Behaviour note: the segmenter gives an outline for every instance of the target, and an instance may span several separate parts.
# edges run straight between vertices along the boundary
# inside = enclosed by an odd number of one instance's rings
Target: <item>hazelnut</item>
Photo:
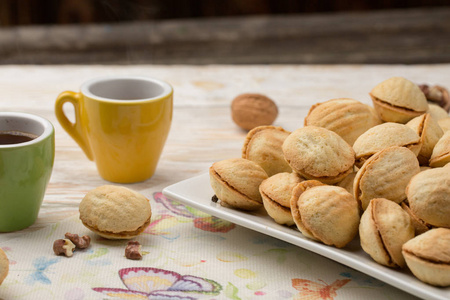
[[[91,239],[90,237],[86,235],[80,238],[78,234],[73,234],[68,232],[65,234],[65,238],[70,240],[77,248],[82,249],[89,247]]]
[[[272,99],[260,94],[251,94],[250,93],[238,95],[232,102],[231,107],[232,119],[238,126],[245,130],[250,130],[258,126],[266,125],[270,125],[274,122],[278,115],[278,108]]]
[[[73,254],[73,250],[75,249],[75,245],[68,239],[57,239],[59,240],[55,240],[53,246],[53,250],[56,255],[64,255],[68,257],[71,257]]]
[[[125,257],[132,260],[138,260],[142,259],[141,246],[139,242],[137,241],[129,241],[125,250]]]

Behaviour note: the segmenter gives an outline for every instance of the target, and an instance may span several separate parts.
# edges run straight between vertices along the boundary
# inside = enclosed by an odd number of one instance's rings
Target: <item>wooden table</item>
[[[0,111],[18,111],[36,114],[47,118],[53,123],[56,131],[56,155],[53,172],[37,222],[24,231],[9,233],[0,233],[0,242],[27,234],[77,214],[79,202],[89,190],[108,183],[99,177],[94,163],[88,160],[77,145],[57,122],[53,108],[57,95],[64,90],[77,90],[84,80],[103,75],[139,75],[156,77],[170,82],[174,88],[174,111],[172,127],[155,175],[147,181],[126,186],[146,194],[160,190],[169,185],[205,172],[214,161],[240,156],[246,134],[232,122],[230,114],[230,101],[239,94],[246,92],[262,93],[273,99],[279,107],[279,115],[274,124],[291,131],[303,126],[303,120],[312,104],[340,97],[350,97],[370,105],[369,91],[378,83],[392,76],[403,76],[415,82],[450,86],[450,65],[446,64],[431,65],[307,65],[257,65],[241,66],[227,65],[187,66],[181,65],[167,66],[151,65],[129,66],[102,66],[98,65],[80,66],[63,65],[59,66],[44,66],[30,65],[24,66],[10,65],[0,66]]]
[[[0,66],[0,88],[2,92],[0,107],[1,111],[18,111],[36,114],[47,118],[54,124],[56,135],[56,154],[53,172],[38,220],[29,230],[37,229],[77,213],[78,204],[87,191],[100,185],[109,183],[99,177],[94,163],[88,160],[77,145],[60,126],[55,117],[53,106],[58,93],[67,90],[78,91],[79,86],[86,80],[97,76],[119,74],[152,76],[166,80],[174,86],[174,111],[172,127],[155,175],[145,182],[130,185],[132,189],[141,190],[162,188],[178,181],[206,172],[212,163],[219,160],[239,156],[246,132],[238,128],[231,120],[230,103],[236,95],[246,92],[257,92],[271,97],[279,107],[279,115],[274,124],[292,130],[303,126],[303,120],[312,104],[340,97],[350,97],[371,105],[368,93],[377,83],[392,76],[403,76],[415,82],[450,86],[450,64],[409,66],[403,65],[329,65],[307,66],[303,65],[199,66],[161,66],[157,65],[127,66]],[[1,237],[20,234],[0,234]]]

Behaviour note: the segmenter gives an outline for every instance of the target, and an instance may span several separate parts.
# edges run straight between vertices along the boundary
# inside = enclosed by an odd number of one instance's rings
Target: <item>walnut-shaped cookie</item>
[[[142,233],[147,228],[151,221],[152,212],[150,202],[144,195],[128,188],[122,186],[110,185],[104,185],[91,190],[84,196],[79,205],[79,217],[83,224],[85,226],[92,231],[101,236],[108,239],[130,239],[135,237]]]
[[[414,83],[402,77],[393,77],[380,83],[371,90],[370,94],[374,107],[380,119],[386,122],[390,122],[405,123],[414,118],[424,113],[428,110],[428,102],[422,90]]]
[[[430,225],[426,223],[415,215],[411,210],[407,201],[408,200],[404,200],[401,204],[402,209],[409,215],[413,226],[415,231],[415,235],[418,235],[423,233],[427,231],[432,228],[431,225]]]
[[[400,204],[406,198],[405,189],[412,177],[416,174],[420,172],[419,164],[416,156],[412,151],[404,147],[393,146],[380,151],[376,153],[366,161],[356,174],[354,184],[354,196],[364,211],[367,207],[371,199],[376,198],[385,198]]]
[[[438,121],[445,118],[449,117],[449,115],[447,111],[445,110],[440,106],[436,104],[430,104],[429,102],[428,107],[429,105],[427,113],[429,113],[432,117],[434,120]]]
[[[318,180],[327,184],[333,184],[339,182],[346,176],[353,171],[355,156],[352,148],[344,139],[334,132],[325,128],[314,126],[307,126],[296,130],[287,137],[283,144],[282,149],[286,160],[293,170],[306,179]]]
[[[350,193],[353,195],[354,191],[353,189],[354,179],[356,176],[357,172],[355,171],[354,171],[349,174],[341,181],[336,184],[336,186],[339,186],[344,188]]]
[[[298,206],[298,200],[302,193],[309,189],[313,187],[326,185],[320,181],[314,180],[305,180],[296,185],[292,191],[290,202],[291,213],[296,226],[302,234],[311,239],[317,240],[313,234],[304,226],[302,222],[301,217]]]
[[[450,117],[446,117],[448,118],[445,118],[438,120],[438,123],[441,128],[444,132],[450,131]]]
[[[439,140],[436,144],[433,150],[432,154],[430,158],[429,165],[432,167],[441,167],[449,163],[450,163],[450,131],[447,131]]]
[[[341,248],[348,244],[357,235],[360,218],[358,205],[353,196],[343,188],[335,186],[325,185],[320,185],[308,189],[301,194],[297,201],[297,205],[302,225],[299,229],[303,234],[302,227],[306,228],[308,233],[304,236],[312,235],[315,239],[325,244]]]
[[[438,168],[433,168],[420,172],[411,179],[406,189],[406,194],[411,212],[426,223],[436,227],[445,227],[450,228],[450,165]]]
[[[289,136],[290,132],[286,131],[282,127],[268,126],[259,126],[249,131],[246,137],[242,150],[242,158],[256,162],[264,169],[269,177],[280,172],[291,172],[292,170],[285,160],[282,150],[282,145],[285,139]]]
[[[210,181],[211,186],[222,206],[227,206],[244,210],[255,210],[260,208],[263,206],[261,196],[259,191],[259,187],[263,180],[269,178],[263,168],[253,161],[241,158],[232,158],[214,163],[209,169]]]
[[[270,177],[262,182],[259,188],[262,198],[264,207],[270,217],[272,217],[276,223],[289,226],[294,225],[294,221],[291,213],[290,202],[292,191],[296,185],[304,180],[301,176],[294,172],[289,173],[285,172],[278,173]]]
[[[403,124],[388,122],[373,127],[361,135],[354,143],[353,148],[355,152],[355,165],[361,167],[366,160],[370,158],[373,154],[391,146],[399,146],[408,148],[417,156],[422,146],[420,136],[411,128]]]
[[[450,229],[444,228],[434,228],[410,240],[403,245],[402,252],[408,266],[411,271],[419,280],[432,285],[444,287],[450,286]]]
[[[356,100],[349,98],[339,98],[326,101],[326,102],[314,104],[310,109],[304,121],[304,125],[307,126],[311,125],[326,128],[340,135],[348,144],[353,145],[354,141],[363,133],[370,128],[381,123],[381,121],[373,108]]]
[[[362,215],[359,230],[360,240],[362,249],[374,259],[378,263],[390,267],[405,267],[405,262],[402,253],[402,248],[403,244],[414,237],[414,229],[409,216],[398,204],[384,198],[373,198],[370,202],[367,208]]]
[[[409,121],[406,125],[415,131],[420,137],[422,146],[418,155],[418,160],[421,165],[428,165],[431,156],[434,148],[436,144],[443,135],[444,133],[443,131],[436,121],[432,118],[430,114],[426,113]]]

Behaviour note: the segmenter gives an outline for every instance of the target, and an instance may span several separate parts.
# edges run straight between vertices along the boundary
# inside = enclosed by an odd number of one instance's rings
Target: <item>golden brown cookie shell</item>
[[[334,132],[341,136],[349,145],[353,145],[354,141],[364,132],[370,128],[381,123],[381,122],[373,108],[356,100],[348,98],[338,98],[336,99],[332,99],[322,103],[317,103],[311,107],[304,121],[304,126],[316,126],[325,128]]]
[[[414,237],[414,229],[409,216],[399,205],[385,198],[376,198],[371,200],[367,208],[364,212],[361,218],[361,222],[359,226],[360,239],[363,250],[371,256],[378,263],[391,267],[405,267],[405,262],[401,250],[404,243]]]
[[[444,228],[434,228],[412,239],[403,245],[402,251],[409,268],[417,278],[427,283],[438,286],[450,286],[450,229]]]
[[[354,196],[360,204],[362,209],[365,210],[369,204],[370,200],[374,198],[385,198],[400,204],[406,198],[405,189],[412,177],[420,171],[419,163],[414,153],[408,149],[403,147],[393,146],[380,151],[370,157],[358,171],[354,180]]]
[[[219,200],[221,205],[226,205],[245,210],[254,210],[262,207],[262,199],[259,191],[259,187],[263,180],[269,178],[261,166],[254,162],[243,158],[234,158],[217,162],[212,165],[209,170],[210,178],[210,184]]]
[[[326,244],[341,248],[348,244],[357,234],[360,219],[358,205],[353,196],[343,188],[335,186],[324,185],[320,185],[308,189],[302,193],[298,199],[297,204],[303,226],[318,240]]]
[[[282,145],[285,139],[289,136],[290,132],[286,131],[282,127],[268,126],[259,126],[249,131],[246,137],[242,150],[242,158],[248,159],[257,163],[265,170],[268,176],[270,176],[282,172],[291,172],[292,170],[285,160],[282,150]]]
[[[411,211],[419,218],[428,224],[437,227],[445,227],[450,228],[450,171],[450,167],[442,167],[438,168],[434,168],[423,171],[412,177],[406,188],[406,193]]]
[[[354,159],[354,152],[351,146],[347,143],[337,134],[327,129],[315,126],[307,126],[296,130],[289,135],[283,144],[283,152],[286,160],[295,172],[308,179],[318,180],[330,184],[335,183],[341,180],[353,170]]]
[[[79,204],[80,218],[84,225],[90,229],[100,233],[113,233],[113,235],[119,235],[124,232],[126,237],[130,233],[135,236],[134,233],[143,231],[142,226],[149,223],[152,213],[149,200],[142,195],[134,191],[124,187],[111,185],[105,185],[89,191]]]

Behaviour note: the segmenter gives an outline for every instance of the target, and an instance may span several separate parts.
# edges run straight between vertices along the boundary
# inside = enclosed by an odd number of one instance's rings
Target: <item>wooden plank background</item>
[[[320,13],[308,14],[234,17],[203,19],[179,19],[96,24],[60,25],[42,25],[7,27],[0,29],[0,64],[333,64],[337,63],[344,64],[425,64],[450,62],[450,7],[433,7],[384,11]]]

